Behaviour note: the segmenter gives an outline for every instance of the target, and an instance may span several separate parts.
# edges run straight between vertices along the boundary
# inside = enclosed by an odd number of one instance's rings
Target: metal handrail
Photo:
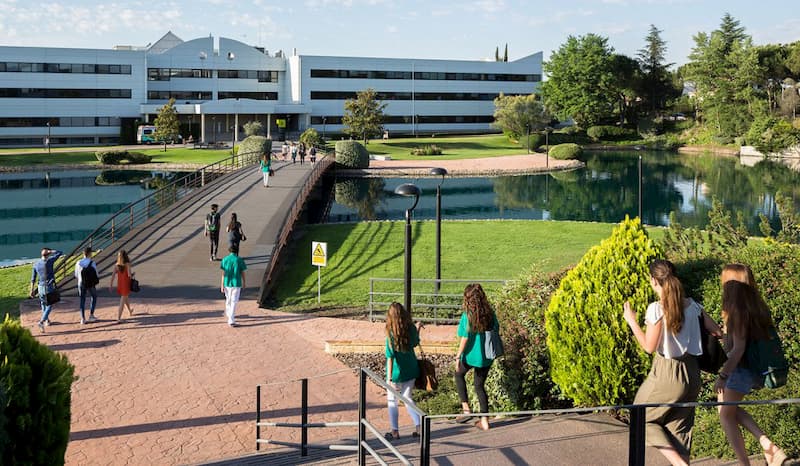
[[[76,246],[73,250],[57,263],[54,269],[55,280],[60,288],[72,278],[71,267],[74,263],[74,259],[80,256],[84,248],[89,247],[96,251],[104,250],[136,227],[162,212],[167,208],[195,192],[196,188],[201,188],[223,175],[256,163],[260,157],[259,151],[238,154],[202,167],[173,181],[160,189],[127,205],[112,215]]]
[[[335,158],[331,154],[325,153],[320,156],[318,152],[318,158],[309,176],[295,199],[291,209],[288,213],[285,219],[280,233],[278,239],[271,252],[269,263],[263,277],[258,299],[259,305],[264,305],[267,299],[269,293],[273,278],[278,266],[278,259],[289,241],[289,237],[300,214],[304,208],[306,200],[326,170],[335,162]]]

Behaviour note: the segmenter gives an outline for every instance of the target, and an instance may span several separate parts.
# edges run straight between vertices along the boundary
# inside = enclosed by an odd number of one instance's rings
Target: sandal
[[[483,419],[485,418],[481,418],[473,424],[478,429],[484,431],[488,431],[489,429],[488,422],[487,420],[487,425],[485,428],[483,424]]]
[[[463,410],[463,415],[455,417],[455,422],[463,424],[469,422],[472,417],[468,415],[472,414],[473,413],[469,410]]]
[[[771,461],[767,456],[765,451],[765,457],[767,461],[768,466],[781,466],[786,459],[788,458],[784,451],[776,446],[772,455]]]

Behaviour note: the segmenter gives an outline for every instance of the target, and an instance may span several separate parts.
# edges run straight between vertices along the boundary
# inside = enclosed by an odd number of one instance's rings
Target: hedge
[[[240,143],[237,154],[250,154],[254,153],[261,155],[270,153],[272,149],[272,140],[262,136],[255,135],[253,136],[249,136]]]
[[[601,125],[597,126],[593,126],[587,129],[587,135],[594,140],[597,141],[603,140],[608,141],[627,140],[632,139],[638,139],[636,131],[626,128],[608,125]]]
[[[152,159],[152,156],[137,152],[130,152],[126,150],[101,150],[94,153],[99,162],[108,165],[115,165],[119,164],[123,161],[126,161],[130,164],[141,164],[150,163]]]
[[[369,168],[369,154],[367,150],[363,145],[356,141],[348,140],[337,141],[335,145],[335,157],[337,165],[347,168]]]
[[[74,368],[63,355],[58,354],[39,342],[18,322],[7,317],[0,327],[0,386],[4,388],[7,399],[4,412],[8,422],[7,432],[10,448],[6,448],[0,459],[0,464],[30,464],[63,465],[70,431],[71,386],[74,379]]]
[[[650,358],[638,345],[623,318],[622,308],[625,301],[629,301],[641,318],[647,306],[654,298],[649,279],[649,263],[660,255],[659,247],[648,237],[639,220],[626,218],[612,233],[610,237],[588,251],[575,268],[569,271],[552,297],[545,315],[547,342],[551,364],[551,376],[563,394],[573,400],[576,405],[593,406],[624,404],[632,400],[650,365]]]
[[[575,159],[579,157],[582,153],[582,148],[578,144],[570,143],[567,143],[549,147],[549,156],[560,160]]]

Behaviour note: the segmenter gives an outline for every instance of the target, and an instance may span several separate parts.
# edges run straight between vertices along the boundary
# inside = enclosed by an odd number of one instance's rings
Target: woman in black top
[[[235,247],[238,251],[239,247],[240,241],[245,241],[246,237],[243,232],[242,225],[238,220],[236,212],[231,214],[231,219],[226,229],[228,233],[229,247]]]

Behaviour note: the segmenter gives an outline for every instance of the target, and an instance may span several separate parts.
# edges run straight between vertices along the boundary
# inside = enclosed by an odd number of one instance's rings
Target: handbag
[[[728,358],[718,339],[706,329],[704,319],[704,312],[701,312],[699,316],[700,333],[701,337],[702,354],[697,357],[698,365],[701,371],[709,373],[716,374]]]
[[[60,293],[58,289],[53,289],[53,290],[47,293],[46,292],[45,299],[48,306],[52,305],[60,301]]]
[[[494,360],[504,354],[504,350],[501,337],[498,330],[494,329],[484,331],[484,355],[486,359]]]
[[[269,176],[273,176],[275,175],[275,171],[273,169],[269,169]]]
[[[763,385],[767,388],[777,388],[786,384],[788,372],[788,363],[783,352],[781,340],[775,328],[773,327],[769,329],[769,338],[760,340],[749,340],[747,344],[744,357],[748,367],[751,371],[756,373],[759,377],[763,377]]]
[[[418,358],[419,374],[415,381],[415,388],[421,390],[425,390],[429,392],[434,391],[438,388],[439,382],[436,374],[436,370],[434,364],[430,360],[426,358],[421,344],[420,345],[420,358]]]
[[[139,292],[140,290],[140,285],[138,280],[134,278],[131,278],[130,283],[130,290],[133,292]]]

